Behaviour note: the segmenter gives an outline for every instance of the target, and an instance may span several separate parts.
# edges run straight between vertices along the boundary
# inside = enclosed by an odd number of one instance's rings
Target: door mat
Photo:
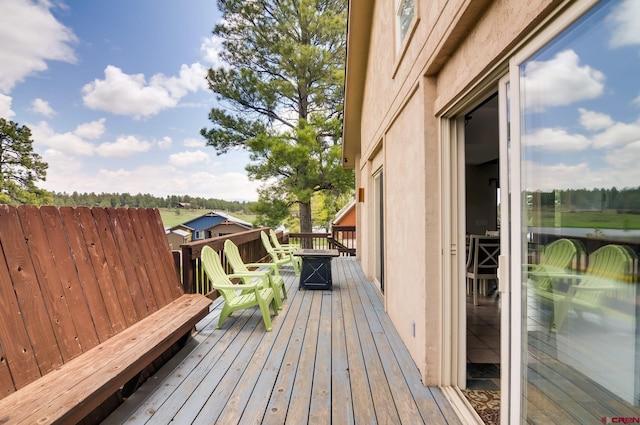
[[[500,391],[480,390],[462,390],[462,391],[474,409],[478,414],[485,424],[492,425],[500,425]]]

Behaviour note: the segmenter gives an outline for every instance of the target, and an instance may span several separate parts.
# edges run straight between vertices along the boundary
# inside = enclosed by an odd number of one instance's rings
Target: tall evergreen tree
[[[44,162],[38,154],[33,151],[33,143],[30,129],[25,126],[19,126],[17,123],[0,118],[0,203],[19,204],[34,204],[38,205],[52,203],[52,197],[50,193],[36,186],[37,181],[45,181],[48,164]]]
[[[220,57],[225,65],[208,71],[209,88],[217,95],[218,105],[211,110],[209,117],[213,124],[212,128],[202,129],[201,133],[220,155],[234,149],[246,149],[250,154],[251,163],[247,168],[250,177],[264,182],[256,209],[261,224],[276,225],[288,216],[291,204],[299,204],[300,230],[307,233],[312,230],[311,207],[312,193],[319,191],[330,191],[337,195],[351,189],[354,183],[353,172],[341,166],[341,131],[346,43],[346,0],[219,0],[218,5],[224,19],[212,32],[221,39],[223,48]]]

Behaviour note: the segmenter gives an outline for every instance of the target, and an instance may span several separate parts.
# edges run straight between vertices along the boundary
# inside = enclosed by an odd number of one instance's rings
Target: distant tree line
[[[188,209],[201,209],[251,213],[251,209],[255,202],[241,201],[229,201],[212,198],[207,199],[200,197],[192,197],[188,195],[172,195],[164,197],[159,197],[149,194],[143,194],[139,193],[134,195],[127,193],[82,193],[74,192],[71,194],[53,192],[53,205],[58,206],[86,206],[90,207],[95,206],[106,207],[169,208],[175,208],[184,207]]]
[[[559,206],[565,211],[593,211],[614,210],[619,213],[640,214],[640,187],[619,189],[615,187],[608,189],[580,189],[558,190],[547,192],[530,192],[528,195],[528,205],[535,208],[545,208]]]

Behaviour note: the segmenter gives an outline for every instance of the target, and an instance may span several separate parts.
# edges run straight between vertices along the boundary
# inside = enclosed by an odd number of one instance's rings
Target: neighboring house
[[[333,226],[356,226],[356,214],[355,201],[351,201],[342,208],[336,215],[332,222]]]
[[[337,248],[349,253],[347,255],[355,255],[357,243],[356,222],[356,205],[355,200],[345,205],[336,215],[331,224],[331,236],[336,243],[337,241]]]
[[[619,418],[640,418],[640,291],[633,271],[622,280],[606,279],[596,291],[606,291],[590,313],[579,314],[571,292],[557,292],[553,302],[530,290],[536,282],[527,273],[529,261],[549,242],[566,235],[583,243],[589,253],[600,245],[623,241],[632,257],[638,253],[639,230],[620,231],[626,219],[616,217],[614,206],[621,189],[640,187],[638,164],[640,69],[640,13],[637,1],[577,1],[405,0],[383,1],[349,0],[349,9],[342,162],[356,172],[357,258],[383,298],[385,307],[420,371],[425,385],[441,386],[467,424],[475,417],[461,391],[467,387],[471,364],[499,363],[502,423],[603,422]],[[500,288],[484,309],[498,318],[478,319],[467,302],[465,236],[500,230]],[[601,207],[592,229],[570,229],[578,191],[594,192]],[[502,348],[490,350],[479,343],[478,332],[499,327],[493,338]],[[554,311],[568,308],[571,324],[554,329]],[[606,290],[625,280],[635,283],[620,289]]]
[[[252,229],[252,224],[228,215],[224,213],[215,211],[211,211],[201,216],[183,223],[181,226],[191,229],[191,240],[193,241],[211,238],[244,231]]]
[[[177,226],[173,228],[167,228],[165,229],[171,250],[180,250],[180,245],[184,244],[190,241],[191,237],[191,231],[179,227],[181,226]]]

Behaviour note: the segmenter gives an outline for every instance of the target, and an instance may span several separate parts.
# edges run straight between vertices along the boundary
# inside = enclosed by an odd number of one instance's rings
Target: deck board
[[[333,290],[298,290],[298,279],[289,268],[282,269],[289,295],[278,316],[272,316],[273,332],[266,332],[258,308],[236,313],[226,321],[222,329],[216,329],[221,303],[215,303],[211,314],[200,323],[193,340],[102,423],[106,424],[183,423],[203,424],[252,423],[274,424],[325,423],[347,424],[378,423],[437,424],[460,423],[439,388],[427,388],[422,385],[418,370],[386,314],[376,291],[364,276],[357,261],[350,256],[332,260]]]

